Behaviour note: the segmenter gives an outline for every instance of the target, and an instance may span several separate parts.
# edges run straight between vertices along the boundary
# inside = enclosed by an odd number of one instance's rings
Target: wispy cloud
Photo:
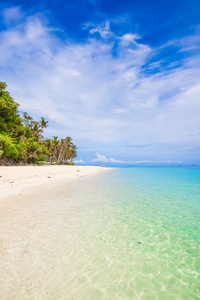
[[[96,25],[98,26],[94,25],[93,24],[93,28],[88,31],[92,34],[99,33],[101,37],[105,39],[108,38],[114,37],[114,33],[111,31],[110,26],[110,22],[108,20],[104,23],[106,24]]]
[[[2,12],[2,14],[4,18],[4,21],[6,25],[11,25],[9,24],[15,21],[17,21],[23,18],[24,16],[24,12],[23,14],[19,6],[15,6],[17,7],[13,7],[5,9]]]

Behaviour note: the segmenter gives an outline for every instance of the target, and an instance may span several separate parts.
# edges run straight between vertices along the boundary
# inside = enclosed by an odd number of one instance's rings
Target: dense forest
[[[55,135],[52,139],[45,139],[43,136],[44,129],[48,126],[48,122],[42,116],[40,121],[36,121],[25,112],[22,117],[18,111],[19,104],[17,104],[6,90],[6,83],[0,81],[0,165],[24,164],[43,163],[41,162],[52,164],[73,164],[73,159],[77,156],[76,147],[73,143],[71,137],[67,137],[59,140]]]

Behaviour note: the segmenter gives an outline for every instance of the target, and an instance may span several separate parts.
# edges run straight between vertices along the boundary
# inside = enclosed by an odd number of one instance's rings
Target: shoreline
[[[110,170],[112,168],[108,168],[96,166],[69,166],[61,165],[57,166],[53,165],[47,166],[0,166],[0,201],[8,197],[11,197],[23,191],[33,187],[47,183],[53,182],[61,180],[66,180],[66,184],[70,181],[78,178],[84,176],[89,176],[93,175]]]
[[[66,278],[66,282],[71,279],[73,264],[67,263],[73,253],[74,245],[79,241],[79,237],[87,232],[87,227],[85,223],[85,210],[88,204],[87,192],[88,188],[93,187],[110,168],[87,166],[25,166],[21,167],[0,167],[0,202],[0,267],[0,274],[1,278],[0,282],[1,296],[5,299],[16,299],[29,298],[50,299],[52,292],[56,294],[61,292],[63,297],[63,286],[60,280],[60,275]],[[78,245],[78,252],[82,250]],[[51,290],[51,286],[57,287]]]

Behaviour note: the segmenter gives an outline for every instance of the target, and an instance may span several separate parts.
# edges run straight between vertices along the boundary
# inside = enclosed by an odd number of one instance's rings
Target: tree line
[[[23,164],[36,163],[44,161],[53,164],[72,164],[75,157],[77,156],[76,147],[69,136],[64,139],[59,139],[55,136],[51,139],[47,138],[45,139],[43,135],[44,130],[48,125],[48,121],[41,117],[40,121],[35,121],[26,111],[21,117],[18,111],[19,104],[15,102],[6,89],[7,86],[5,82],[0,82],[0,164]]]

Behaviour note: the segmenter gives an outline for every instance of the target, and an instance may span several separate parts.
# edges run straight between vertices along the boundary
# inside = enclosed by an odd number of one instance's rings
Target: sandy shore
[[[46,183],[51,181],[54,182],[57,180],[67,180],[67,181],[75,179],[81,176],[90,176],[94,174],[108,170],[108,169],[102,167],[92,166],[10,166],[0,167],[0,201],[6,197],[14,195],[20,192],[25,189],[36,186],[37,185]]]
[[[86,299],[82,292],[76,292],[76,282],[80,288],[79,278],[86,275],[79,274],[80,260],[82,257],[84,265],[90,265],[81,253],[87,244],[87,237],[91,232],[94,227],[95,221],[90,207],[96,203],[98,208],[99,195],[94,193],[94,187],[98,186],[99,177],[110,168],[77,166],[19,166],[17,167],[0,167],[0,288],[1,294],[0,299],[8,300],[13,299],[19,300],[24,299],[36,299],[40,300],[63,299],[71,299],[71,293],[78,295],[75,299]],[[75,284],[72,292],[67,291]],[[83,237],[83,245],[79,243]],[[86,248],[86,255],[90,254]]]

